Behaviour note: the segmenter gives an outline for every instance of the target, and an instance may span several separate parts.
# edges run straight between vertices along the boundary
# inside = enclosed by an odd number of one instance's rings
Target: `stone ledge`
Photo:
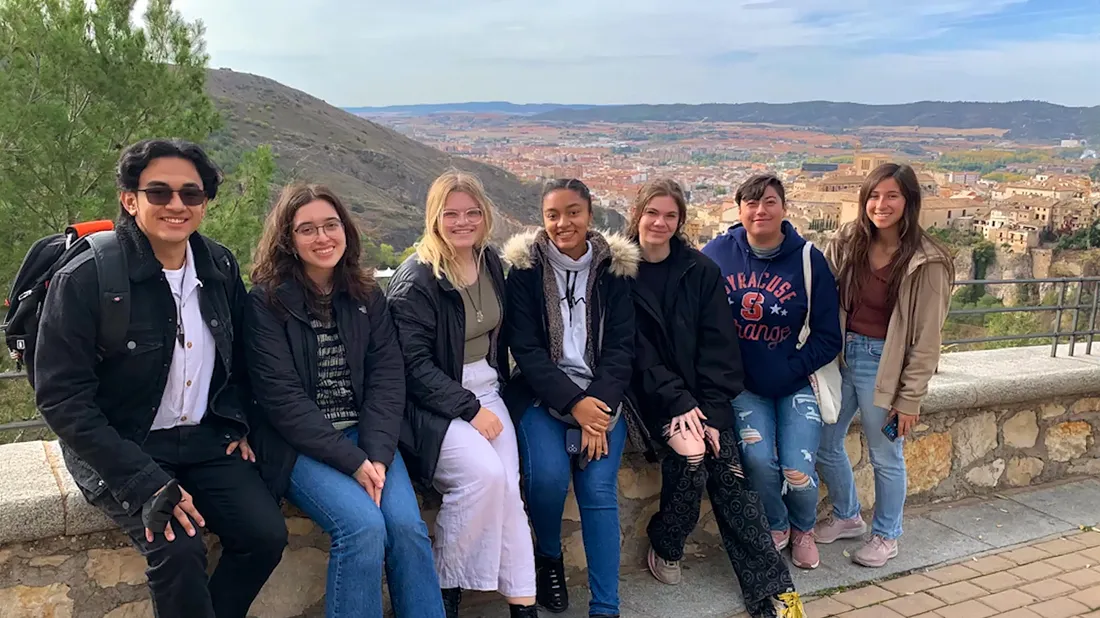
[[[1080,343],[1075,346],[1074,356],[1069,356],[1069,345],[1059,345],[1057,357],[1050,357],[1050,346],[1037,346],[942,354],[938,372],[929,384],[929,392],[922,405],[922,411],[932,413],[947,410],[998,406],[1051,398],[1093,394],[1100,390],[1100,341],[1095,341],[1092,355],[1085,355],[1086,344]]]
[[[27,442],[0,446],[0,529],[0,546],[12,542],[36,540],[65,533],[65,509],[58,481],[48,460],[44,442]]]

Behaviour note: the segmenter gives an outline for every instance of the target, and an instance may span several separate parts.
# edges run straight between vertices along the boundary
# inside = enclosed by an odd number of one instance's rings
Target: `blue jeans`
[[[902,534],[902,517],[907,488],[907,480],[902,437],[892,443],[881,431],[888,417],[888,410],[874,405],[875,380],[885,341],[848,332],[845,345],[845,363],[842,369],[843,385],[841,410],[837,424],[825,426],[819,456],[822,478],[828,487],[834,515],[845,519],[857,516],[861,510],[855,487],[853,472],[845,450],[844,441],[856,413],[860,413],[862,431],[869,448],[870,458],[874,473],[875,501],[872,533],[893,540]]]
[[[820,413],[812,387],[807,384],[802,390],[780,398],[763,397],[745,389],[732,403],[743,464],[754,489],[758,492],[767,514],[770,530],[785,531],[792,527],[803,532],[812,531],[815,523],[818,494],[815,466],[822,425]]]
[[[387,470],[380,509],[353,477],[303,455],[299,455],[291,474],[288,498],[332,537],[327,575],[325,609],[326,618],[380,618],[384,615],[381,588],[383,562],[394,611],[398,618],[444,618],[444,611],[427,528],[421,517],[417,500],[400,453],[395,453],[394,460]],[[344,432],[349,439],[357,441],[358,429],[353,427]]]
[[[580,514],[591,598],[589,609],[590,614],[619,614],[620,528],[617,483],[619,467],[626,439],[626,421],[621,416],[609,435],[609,454],[601,460],[589,462],[584,470],[575,470],[565,448],[566,424],[554,418],[543,407],[531,407],[526,410],[519,422],[518,438],[523,470],[523,487],[535,540],[535,553],[552,558],[562,558],[561,531],[565,499],[572,479]]]

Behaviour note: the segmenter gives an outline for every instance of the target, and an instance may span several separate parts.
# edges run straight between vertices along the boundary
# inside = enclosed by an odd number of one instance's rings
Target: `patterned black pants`
[[[669,561],[681,561],[686,539],[698,523],[703,487],[707,489],[725,548],[739,582],[747,606],[751,607],[772,596],[795,589],[786,563],[773,544],[765,514],[758,496],[741,473],[735,433],[732,429],[721,432],[719,456],[715,458],[709,449],[701,462],[691,462],[683,456],[671,451],[662,462],[662,488],[659,511],[652,517],[647,530],[653,549],[658,556]]]

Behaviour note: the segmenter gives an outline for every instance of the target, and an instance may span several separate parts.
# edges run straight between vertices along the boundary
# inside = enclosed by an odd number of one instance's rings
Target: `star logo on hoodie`
[[[770,308],[772,316],[773,315],[780,315],[783,310],[778,304],[773,304]]]

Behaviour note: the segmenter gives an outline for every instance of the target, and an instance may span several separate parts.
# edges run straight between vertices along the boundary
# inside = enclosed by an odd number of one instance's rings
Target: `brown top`
[[[501,324],[501,310],[495,288],[487,269],[483,266],[479,272],[477,282],[459,291],[463,299],[466,319],[464,359],[464,364],[469,364],[487,358],[491,344],[491,332]]]
[[[889,264],[880,269],[869,273],[865,278],[861,287],[861,297],[857,300],[847,323],[847,330],[876,339],[885,339],[893,307],[887,301],[888,283],[886,277],[889,271]]]

